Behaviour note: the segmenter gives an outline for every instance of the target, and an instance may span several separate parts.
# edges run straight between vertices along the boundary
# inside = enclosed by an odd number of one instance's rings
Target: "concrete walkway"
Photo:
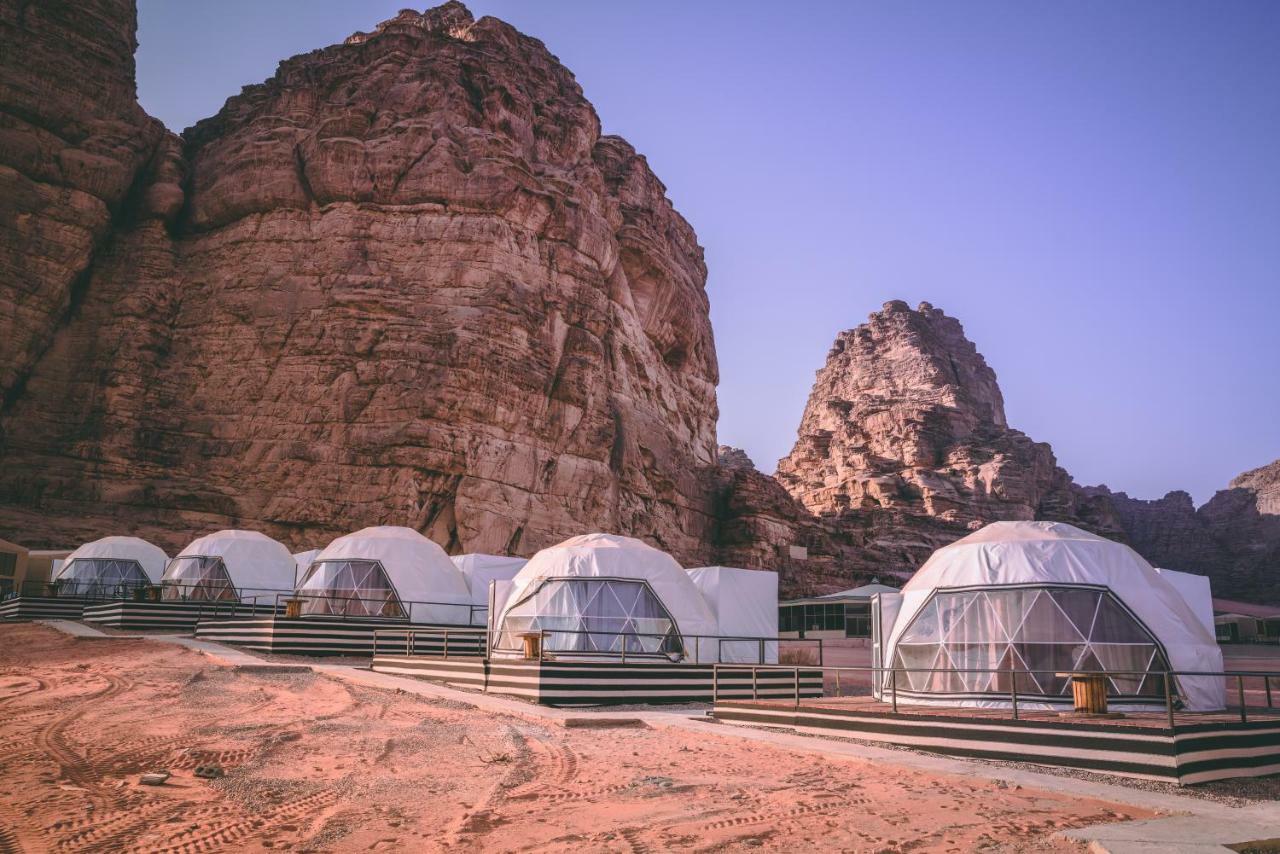
[[[1119,783],[1104,783],[942,756],[799,735],[789,732],[718,724],[701,712],[652,708],[639,711],[573,710],[540,706],[510,697],[469,691],[419,679],[382,673],[351,665],[278,663],[222,644],[171,635],[143,635],[152,641],[174,643],[204,654],[218,664],[257,671],[311,671],[359,685],[463,703],[487,713],[502,714],[545,725],[568,726],[644,726],[681,729],[749,740],[778,748],[842,759],[902,767],[933,773],[964,776],[1123,804],[1176,815],[1149,820],[1100,825],[1061,832],[1063,837],[1087,843],[1094,854],[1152,854],[1156,852],[1231,852],[1225,845],[1280,837],[1280,802],[1235,807],[1197,797],[1141,789]],[[43,623],[78,637],[110,637],[95,629],[71,621],[50,620]]]

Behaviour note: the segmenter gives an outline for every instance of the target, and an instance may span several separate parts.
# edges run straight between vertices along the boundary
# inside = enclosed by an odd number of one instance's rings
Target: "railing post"
[[[448,656],[449,630],[444,628],[443,633],[443,658],[447,660]]]
[[[800,671],[798,667],[793,670],[794,682],[794,692],[795,708],[798,709],[800,705]]]
[[[1175,726],[1174,711],[1172,699],[1171,682],[1170,674],[1167,670],[1164,675],[1164,692],[1170,732],[1173,733]]]
[[[818,637],[818,666],[822,667],[824,663],[824,652],[823,639]]]
[[[758,700],[758,682],[757,667],[753,666],[752,669],[752,700]]]
[[[1267,708],[1269,709],[1273,708],[1272,699],[1272,693],[1270,683],[1271,674],[1263,674]]]
[[[1240,704],[1240,714],[1242,723],[1247,722],[1247,712],[1245,702],[1245,696],[1243,682],[1243,675],[1237,674],[1238,688],[1238,696]]]
[[[896,667],[891,670],[891,697],[892,711],[896,714],[898,710],[896,691]]]
[[[762,665],[765,661],[765,642],[762,636],[759,640],[759,649],[758,660]]]
[[[837,697],[841,696],[841,684],[840,680],[841,672],[838,668],[835,673],[835,696]]]
[[[1019,715],[1017,701],[1016,678],[1016,672],[1012,667],[1009,671],[1011,679],[1011,688],[1012,716],[1013,720],[1019,720]]]

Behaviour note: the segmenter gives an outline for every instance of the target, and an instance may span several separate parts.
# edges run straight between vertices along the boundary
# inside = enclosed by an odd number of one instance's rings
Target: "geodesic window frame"
[[[75,558],[62,567],[54,580],[58,585],[59,595],[91,598],[124,595],[136,588],[149,586],[151,581],[137,560],[129,558]],[[90,577],[82,577],[81,572],[90,573]]]
[[[566,655],[648,657],[678,660],[684,657],[684,642],[677,621],[646,579],[597,576],[589,577],[565,576],[540,579],[537,585],[504,611],[494,650],[512,653],[521,649],[521,634],[545,631],[543,648],[547,651]],[[596,602],[607,604],[611,602],[619,607],[613,614],[584,614],[582,609]],[[639,615],[634,612],[642,602],[654,606],[659,615]],[[559,613],[538,613],[554,606],[560,608]],[[575,606],[572,612],[563,609],[570,601]],[[614,598],[600,600],[595,597],[606,594]],[[597,585],[601,588],[593,592],[586,589]]]
[[[162,601],[239,601],[239,594],[232,582],[224,561],[220,556],[194,555],[183,555],[170,560],[161,579]],[[192,561],[199,561],[193,565],[199,576],[190,577],[183,573],[193,566]],[[174,578],[176,570],[180,577]]]
[[[893,683],[899,695],[933,699],[974,700],[1008,700],[1014,688],[1020,699],[1065,702],[1070,692],[1070,679],[1058,673],[1099,671],[1108,673],[1108,696],[1114,701],[1130,703],[1163,703],[1169,656],[1161,641],[1108,586],[1056,583],[1052,584],[980,585],[934,589],[895,641],[883,684],[886,689]],[[967,669],[994,671],[967,673],[948,672]],[[1126,675],[1121,671],[1141,671],[1141,675]],[[1176,680],[1168,689],[1176,694]]]
[[[312,562],[294,591],[302,601],[301,614],[308,615],[361,617],[373,617],[393,619],[407,619],[408,610],[401,601],[395,586],[381,561],[363,558],[344,558]],[[310,589],[306,585],[316,581],[319,573],[333,573]]]

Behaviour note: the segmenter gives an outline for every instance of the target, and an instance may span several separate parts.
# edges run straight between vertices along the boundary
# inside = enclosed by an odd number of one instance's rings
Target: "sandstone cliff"
[[[1122,492],[1113,493],[1104,486],[1087,488],[1091,494],[1103,496],[1113,505],[1130,544],[1155,565],[1210,576],[1216,596],[1280,605],[1280,459],[1268,465],[1242,474],[1198,509],[1186,492],[1177,491],[1155,500],[1134,499]]]
[[[6,2],[3,80],[3,256],[6,273],[0,307],[5,403],[0,422],[0,527],[39,545],[128,530],[174,549],[196,532],[223,525],[252,526],[300,546],[374,522],[414,525],[454,551],[530,552],[571,534],[600,529],[643,536],[692,562],[709,559],[713,510],[704,471],[714,465],[717,373],[701,248],[643,159],[623,139],[602,135],[599,119],[571,74],[537,41],[490,17],[475,21],[459,2],[421,14],[405,12],[368,34],[282,62],[274,78],[244,90],[178,140],[144,115],[133,98],[133,6],[125,0],[94,0],[71,13]]]

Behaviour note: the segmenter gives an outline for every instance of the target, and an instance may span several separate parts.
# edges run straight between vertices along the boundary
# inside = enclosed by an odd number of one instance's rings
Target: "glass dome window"
[[[295,591],[302,602],[302,614],[404,618],[406,613],[381,563],[374,560],[335,560],[312,563]]]
[[[1165,653],[1154,637],[1107,589],[1060,586],[1036,586],[936,592],[906,628],[895,645],[892,664],[897,690],[923,694],[1007,697],[1015,687],[1018,694],[1049,698],[1064,697],[1069,691],[1069,672],[1107,671],[1109,696],[1131,700],[1164,697],[1164,674],[1169,668]]]
[[[545,632],[543,648],[549,651],[628,655],[679,656],[683,654],[683,642],[675,622],[647,583],[635,580],[588,578],[546,579],[529,595],[508,609],[500,630],[497,647],[509,651],[519,650],[522,634]]]
[[[169,601],[185,600],[208,601],[238,601],[239,597],[232,583],[223,561],[220,557],[202,556],[183,556],[173,559],[167,566],[162,579],[162,600]]]
[[[149,585],[150,581],[136,560],[128,559],[76,558],[63,567],[57,578],[59,594],[65,596],[78,596],[90,598],[105,598],[129,595],[132,590]]]

